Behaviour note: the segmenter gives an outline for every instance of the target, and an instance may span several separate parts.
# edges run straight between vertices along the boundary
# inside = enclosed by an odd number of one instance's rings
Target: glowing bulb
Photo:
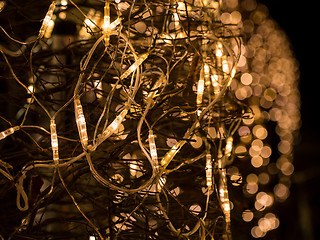
[[[149,130],[149,136],[148,136],[150,152],[152,161],[153,161],[154,166],[158,167],[158,158],[156,146],[155,141],[155,137],[152,130]]]
[[[229,198],[226,179],[226,171],[225,169],[221,169],[220,181],[219,188],[219,195],[221,203],[221,207],[225,215],[225,218],[227,225],[230,225],[231,219],[230,214],[230,210],[231,210]],[[226,228],[230,229],[229,227]]]
[[[214,74],[212,75],[211,76],[211,80],[213,88],[214,94],[217,95],[220,93],[220,87],[218,81],[218,75]]]
[[[212,173],[212,157],[210,153],[209,152],[206,156],[206,184],[208,188],[208,189],[212,189],[213,182]]]
[[[74,100],[74,104],[75,112],[76,122],[78,129],[80,140],[83,147],[84,148],[86,148],[88,144],[88,137],[86,123],[85,118],[83,112],[83,110],[79,97],[76,97]]]
[[[14,127],[12,127],[4,131],[0,132],[0,140],[1,140],[12,134],[16,131],[20,129],[20,127],[16,126]]]
[[[53,155],[53,159],[54,163],[58,164],[59,162],[58,144],[58,140],[55,121],[54,119],[51,119],[50,123],[51,139],[51,143]]]
[[[227,138],[226,142],[225,151],[225,155],[226,157],[230,157],[233,145],[233,136],[232,138],[231,136]]]
[[[203,69],[201,69],[200,73],[200,77],[198,82],[197,93],[197,97],[196,101],[199,106],[202,102],[203,95],[204,91],[204,81],[203,74],[204,76]]]
[[[44,37],[46,38],[50,38],[55,24],[55,21],[52,19],[51,19],[48,24],[48,26],[46,30],[45,31]]]
[[[132,161],[130,164],[130,174],[132,177],[136,177],[137,175],[137,170],[139,170],[139,168],[137,162],[138,161]]]
[[[113,121],[103,132],[101,138],[99,142],[103,142],[105,140],[115,132],[118,128],[121,123],[128,112],[128,108],[126,107]]]
[[[87,17],[84,21],[85,26],[84,26],[80,29],[79,34],[80,39],[87,39],[91,37],[91,36],[86,27],[87,25],[91,30],[95,28],[96,22],[99,21],[99,20],[101,13],[97,11],[97,13],[94,9],[90,9],[87,15]]]
[[[208,86],[209,86],[211,82],[210,77],[210,69],[209,65],[205,63],[204,66],[204,75],[205,85]]]
[[[108,1],[105,3],[104,10],[104,22],[102,27],[105,35],[105,39],[104,40],[105,42],[105,46],[108,46],[109,44],[110,36],[111,32],[110,19],[110,5]]]
[[[149,54],[149,52],[142,54],[135,62],[135,63],[130,66],[120,77],[121,81],[122,80],[126,78],[132,73],[141,65],[143,61],[145,61]]]
[[[180,28],[179,17],[177,13],[173,13],[175,28],[177,30]]]
[[[225,57],[222,61],[222,65],[223,73],[224,71],[227,75],[229,72],[229,66],[227,61]]]
[[[179,151],[186,142],[185,140],[181,140],[175,144],[165,155],[162,159],[161,162],[161,166],[164,168],[169,165],[169,164],[172,160],[174,157]]]
[[[121,18],[118,18],[110,24],[110,27],[112,31],[115,27],[117,27],[121,22]]]
[[[222,42],[217,42],[216,47],[216,53],[215,53],[217,58],[220,59],[223,55],[223,48],[221,47],[223,47],[221,43]]]
[[[46,30],[50,23],[50,21],[53,15],[53,13],[55,9],[56,2],[54,0],[49,7],[49,8],[44,19],[42,23],[42,25],[39,31],[38,38],[39,39],[41,39],[44,35]]]

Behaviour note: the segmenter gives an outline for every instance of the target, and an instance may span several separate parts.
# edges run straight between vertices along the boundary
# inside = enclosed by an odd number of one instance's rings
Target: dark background
[[[318,34],[320,14],[317,1],[277,0],[262,0],[261,2],[266,5],[269,9],[270,16],[276,20],[280,26],[287,34],[290,40],[297,59],[299,63],[300,75],[301,111],[302,118],[301,137],[299,143],[295,148],[295,157],[294,162],[295,168],[295,172],[292,178],[291,195],[288,200],[279,207],[279,211],[281,224],[279,230],[280,239],[291,240],[313,240],[320,239],[320,232],[319,228],[320,222],[320,183],[319,179],[320,175],[320,158],[319,154],[320,146],[320,138],[319,140],[320,129],[318,121],[319,99],[320,93],[319,89],[320,83],[319,71],[320,67],[319,60],[319,42]]]

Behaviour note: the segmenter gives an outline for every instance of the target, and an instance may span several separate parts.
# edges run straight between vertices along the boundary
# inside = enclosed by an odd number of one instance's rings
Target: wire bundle
[[[16,39],[15,30],[1,28],[7,40],[0,48],[4,61],[1,65],[9,94],[5,101],[16,103],[1,108],[3,152],[0,171],[4,178],[2,195],[12,199],[14,183],[17,194],[17,206],[21,211],[0,230],[1,235],[10,239],[31,238],[82,239],[231,239],[231,208],[226,167],[232,163],[234,158],[234,136],[243,120],[252,118],[250,108],[233,96],[235,92],[230,90],[241,55],[242,44],[238,24],[225,24],[222,20],[221,2],[215,1],[106,1],[61,1],[52,2],[41,8],[46,13],[40,27],[27,21],[28,28],[41,30],[34,36],[25,33],[23,42]],[[11,12],[14,7],[8,4],[3,11]],[[12,202],[8,201],[8,209],[12,209]],[[11,223],[19,218],[19,223]]]

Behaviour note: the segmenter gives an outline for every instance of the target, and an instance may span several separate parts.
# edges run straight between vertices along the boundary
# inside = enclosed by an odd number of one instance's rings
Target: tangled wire
[[[8,2],[1,12],[2,40],[0,47],[2,58],[1,65],[2,105],[0,109],[1,125],[1,149],[0,160],[1,186],[0,197],[2,202],[0,234],[3,239],[231,239],[230,208],[225,167],[233,161],[233,136],[243,119],[250,118],[251,110],[233,96],[229,89],[240,56],[241,42],[238,28],[221,23],[219,3],[215,1],[151,1],[143,0],[106,2],[70,1],[49,2]]]

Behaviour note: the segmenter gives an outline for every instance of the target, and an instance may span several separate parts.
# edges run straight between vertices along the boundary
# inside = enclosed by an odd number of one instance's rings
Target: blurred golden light
[[[253,212],[250,210],[246,210],[242,212],[242,218],[245,222],[249,222],[252,221],[252,220],[254,216]]]

